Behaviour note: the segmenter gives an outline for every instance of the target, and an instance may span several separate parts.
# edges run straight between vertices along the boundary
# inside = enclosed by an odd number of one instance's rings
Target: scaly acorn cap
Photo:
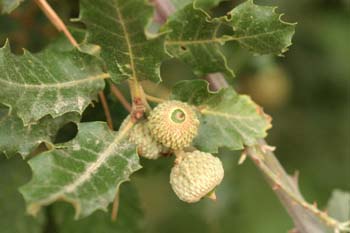
[[[161,144],[154,140],[150,133],[148,128],[145,123],[145,121],[140,121],[142,122],[139,122],[132,128],[128,134],[129,140],[131,142],[137,145],[137,149],[139,156],[141,156],[148,159],[156,159],[162,156],[162,153],[168,153],[168,149],[161,145]],[[125,127],[128,120],[130,120],[130,116],[128,116],[123,122],[121,125],[120,130],[124,128]]]
[[[170,176],[170,183],[174,192],[181,200],[189,203],[193,203],[198,201],[205,196],[211,193],[221,182],[224,176],[224,170],[221,162],[219,158],[215,157],[211,154],[199,151],[197,151],[184,153],[179,159],[172,169]]]
[[[197,134],[199,125],[199,121],[193,107],[185,103],[178,101],[167,101],[160,104],[151,111],[148,120],[149,120],[148,125],[152,136],[159,142],[165,146],[170,148],[174,150],[180,150],[186,147],[190,146],[193,139]]]
[[[145,124],[145,122],[141,122],[137,124],[131,129],[131,130],[129,138],[129,141],[138,145],[138,151],[139,155],[148,159],[156,159],[162,156],[162,154],[161,153],[166,151],[166,150],[161,144],[154,140],[150,133],[148,128]]]

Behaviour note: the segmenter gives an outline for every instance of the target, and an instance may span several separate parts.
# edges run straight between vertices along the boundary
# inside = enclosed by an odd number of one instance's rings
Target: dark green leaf
[[[50,115],[55,118],[69,112],[75,112],[82,113],[92,99],[96,98],[97,93],[104,88],[104,80],[110,76],[104,72],[103,73],[97,60],[93,57],[75,50],[67,52],[59,52],[55,50],[46,50],[37,54],[32,54],[26,50],[22,56],[17,56],[11,53],[8,42],[4,47],[0,49],[0,84],[2,88],[0,94],[0,102],[10,107],[10,111],[18,115],[23,120],[25,127],[29,124],[34,123],[46,115]]]
[[[294,24],[286,23],[280,19],[280,15],[275,13],[273,7],[257,6],[251,0],[235,8],[230,12],[228,17],[215,18],[211,18],[201,10],[197,9],[191,4],[182,8],[169,18],[167,23],[162,30],[168,32],[165,43],[167,51],[171,56],[178,58],[191,66],[196,75],[201,76],[209,73],[220,72],[233,76],[233,72],[227,65],[226,59],[221,50],[222,45],[229,41],[237,41],[241,46],[250,50],[256,53],[267,54],[275,54],[279,55],[287,50],[287,48],[291,43],[291,39],[294,33]],[[228,33],[233,29],[233,34]]]
[[[29,216],[25,212],[25,204],[23,199],[17,189],[22,184],[27,181],[30,175],[30,171],[28,167],[25,162],[19,157],[8,160],[5,160],[5,158],[0,156],[0,219],[1,233],[41,233],[44,223],[44,216],[40,215],[39,217],[35,219]]]
[[[117,232],[128,233],[133,233],[142,232],[143,214],[142,210],[140,208],[141,204],[138,198],[137,191],[134,187],[129,184],[123,184],[120,188],[120,194],[118,215],[116,221],[111,221],[111,213],[99,211],[86,218],[76,221],[73,219],[74,215],[74,211],[66,205],[58,204],[54,206],[54,219],[60,230],[60,233],[113,233]]]
[[[70,203],[75,207],[76,213],[76,218],[87,216],[98,209],[107,210],[107,207],[113,199],[121,183],[128,180],[130,175],[141,167],[139,161],[135,146],[124,139],[125,134],[112,132],[105,123],[97,122],[90,123],[82,123],[77,126],[79,130],[76,138],[71,141],[61,145],[50,151],[43,153],[29,161],[29,163],[33,171],[33,177],[30,183],[21,188],[21,191],[24,196],[28,206],[28,212],[35,215],[41,208],[58,200],[64,200]]]
[[[228,66],[225,58],[221,50],[221,46],[225,41],[221,39],[219,33],[220,29],[223,25],[221,21],[217,19],[209,22],[206,14],[199,10],[193,8],[192,3],[170,17],[163,29],[165,31],[170,31],[167,35],[165,44],[168,53],[172,56],[180,59],[191,66],[194,72],[198,76],[202,76],[209,73],[220,72],[233,76],[233,71]]]
[[[75,113],[68,113],[60,117],[53,119],[49,116],[46,116],[37,123],[37,124],[25,127],[24,127],[21,119],[14,115],[9,115],[7,114],[2,117],[0,112],[0,152],[2,152],[8,157],[9,157],[18,153],[24,158],[30,154],[40,143],[44,142],[51,145],[58,131],[61,127],[69,122],[78,122],[80,117]]]
[[[160,63],[166,56],[164,50],[163,37],[148,39],[145,34],[145,28],[152,16],[153,9],[142,0],[114,0],[110,1],[100,0],[81,0],[81,8],[80,19],[87,25],[88,33],[88,42],[100,45],[102,49],[101,54],[114,81],[118,83],[122,80],[132,78],[140,80],[148,79],[158,83],[161,80],[160,75]]]
[[[234,35],[231,39],[237,41],[243,47],[255,53],[262,54],[274,54],[279,55],[288,50],[287,47],[291,45],[291,40],[295,30],[295,24],[285,22],[281,20],[281,15],[275,12],[276,7],[262,6],[255,5],[252,0],[248,0],[248,1],[238,6],[231,11],[229,15],[230,17],[230,23],[232,26],[234,31]],[[230,40],[230,36],[226,39]]]
[[[232,87],[223,89],[218,92],[210,92],[208,89],[208,83],[203,80],[196,80],[194,81],[183,81],[178,83],[173,89],[171,98],[183,101],[200,107],[201,111],[200,121],[201,121],[199,132],[193,143],[198,149],[209,152],[217,152],[219,147],[226,147],[234,150],[241,149],[246,145],[254,145],[258,139],[263,138],[267,135],[266,132],[271,126],[269,117],[263,113],[262,109],[257,105],[247,96],[237,94]]]

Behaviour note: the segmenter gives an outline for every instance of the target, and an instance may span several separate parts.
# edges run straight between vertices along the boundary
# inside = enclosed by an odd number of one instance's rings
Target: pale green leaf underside
[[[145,33],[145,27],[151,18],[153,11],[152,7],[146,4],[144,0],[112,0],[108,1],[104,0],[82,0],[80,8],[80,20],[87,25],[88,35],[87,41],[90,43],[101,45],[101,56],[104,60],[108,69],[112,76],[112,80],[118,83],[125,79],[134,78],[139,80],[143,80],[147,79],[156,82],[160,82],[160,63],[166,56],[163,43],[163,37],[159,37],[151,39],[147,39]]]
[[[33,217],[29,216],[25,213],[25,204],[23,198],[17,189],[21,185],[29,179],[30,175],[30,171],[25,161],[18,157],[8,160],[0,156],[0,169],[1,173],[0,178],[0,227],[1,225],[0,233],[42,233],[42,228],[44,227],[45,221],[44,217],[45,216],[41,215],[34,219]]]
[[[74,215],[74,211],[66,205],[59,203],[53,206],[53,213],[55,221],[60,227],[60,233],[114,233],[118,232],[125,233],[135,233],[142,232],[143,214],[141,207],[140,209],[141,204],[137,194],[137,190],[129,182],[120,186],[120,197],[119,202],[118,217],[116,221],[111,221],[111,212],[105,213],[107,212],[98,211],[86,218],[77,221],[73,219]]]
[[[334,190],[330,199],[328,202],[327,209],[329,215],[335,218],[341,222],[343,222],[350,221],[350,192],[347,192],[339,190]]]
[[[78,114],[74,113],[68,113],[60,117],[53,119],[50,116],[46,116],[37,123],[37,124],[25,127],[24,127],[21,119],[14,115],[9,115],[7,114],[2,117],[0,116],[0,152],[4,152],[5,156],[10,157],[18,153],[25,159],[40,143],[44,142],[51,145],[58,131],[61,127],[69,122],[78,122],[80,118]]]
[[[10,13],[18,7],[24,0],[0,0],[0,5],[1,13],[5,14],[5,13],[9,14]]]
[[[22,56],[12,55],[8,42],[4,47],[0,49],[0,83],[1,87],[0,98],[0,102],[10,107],[11,111],[20,117],[26,125],[34,123],[46,115],[50,115],[55,118],[69,112],[75,112],[82,113],[83,111],[92,100],[96,98],[97,93],[104,88],[104,80],[110,76],[102,71],[99,64],[96,59],[91,56],[75,50],[67,52],[62,52],[47,50],[37,54],[32,54],[26,50]]]
[[[241,149],[246,145],[248,146],[256,144],[257,139],[263,138],[267,135],[266,131],[271,127],[270,118],[262,112],[261,108],[257,105],[247,96],[243,95],[239,95],[231,88],[222,89],[218,92],[212,92],[208,91],[208,83],[203,80],[196,80],[192,81],[184,81],[180,82],[173,88],[172,99],[186,101],[191,104],[201,107],[200,124],[199,132],[193,143],[194,146],[201,150],[216,153],[220,147],[226,147],[233,150]]]
[[[42,207],[50,204],[58,200],[64,200],[70,203],[75,207],[76,213],[76,218],[84,217],[89,215],[93,212],[98,209],[106,210],[108,206],[113,199],[120,184],[128,179],[131,174],[140,168],[139,161],[135,146],[124,140],[123,135],[119,134],[108,129],[107,124],[100,122],[94,122],[90,123],[82,123],[78,125],[78,135],[71,141],[61,145],[30,160],[29,163],[33,171],[33,178],[29,183],[20,189],[27,203],[29,213],[35,215]]]

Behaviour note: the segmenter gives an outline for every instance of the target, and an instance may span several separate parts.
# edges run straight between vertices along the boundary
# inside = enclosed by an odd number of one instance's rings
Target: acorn
[[[145,123],[145,121],[140,121],[131,129],[128,135],[129,137],[129,141],[137,145],[137,149],[139,156],[141,156],[148,159],[156,159],[160,157],[164,154],[168,153],[168,149],[153,139],[153,138],[150,133],[148,128]],[[121,126],[121,130],[124,126],[125,128],[126,123],[130,118],[130,116],[128,116],[124,121]]]
[[[178,157],[173,168],[172,168],[170,176],[170,183],[173,190],[180,200],[190,203],[198,202],[202,198],[206,196],[210,198],[215,198],[215,194],[214,190],[221,182],[224,176],[224,170],[221,162],[219,158],[215,157],[209,153],[198,151],[188,152]]]
[[[194,138],[197,134],[199,125],[199,121],[193,107],[185,103],[178,101],[167,101],[160,104],[151,111],[148,120],[149,120],[148,124],[151,134],[157,141],[165,146],[174,150],[180,150],[190,145]]]

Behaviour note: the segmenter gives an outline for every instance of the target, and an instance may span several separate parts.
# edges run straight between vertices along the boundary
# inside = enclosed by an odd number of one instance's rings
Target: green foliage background
[[[255,3],[279,6],[279,10],[287,15],[286,20],[298,22],[296,33],[293,39],[293,45],[283,58],[266,56],[256,57],[241,49],[235,54],[229,54],[229,65],[234,68],[237,77],[233,82],[239,92],[248,94],[273,117],[273,128],[269,131],[268,142],[278,147],[276,153],[283,166],[291,173],[299,169],[301,190],[308,201],[318,200],[321,207],[325,205],[333,189],[338,188],[349,191],[350,187],[350,130],[349,113],[350,90],[349,42],[350,6],[349,1],[306,0],[292,1],[257,1]],[[217,191],[218,201],[213,203],[206,200],[194,205],[189,205],[178,200],[172,191],[168,182],[172,159],[164,159],[156,161],[140,161],[145,168],[130,177],[134,184],[130,192],[137,192],[144,212],[142,224],[131,222],[136,228],[131,232],[136,232],[143,227],[141,232],[160,233],[167,232],[216,233],[265,233],[280,233],[292,228],[292,222],[256,168],[249,161],[237,167],[239,153],[224,151],[221,156],[225,166],[225,179]],[[20,48],[24,47],[33,52],[39,51],[59,36],[53,27],[32,2],[28,1],[10,15],[0,15],[0,45],[9,37],[13,51],[20,54]],[[13,193],[12,205],[0,206],[0,216],[0,226],[11,223],[9,216],[25,212],[24,203],[20,196],[11,185],[23,185],[29,178],[29,168],[17,175],[19,169],[28,165],[19,159],[10,162],[0,158],[0,187],[8,187],[5,192],[1,189],[0,198],[7,193]],[[29,228],[0,228],[0,233],[38,232],[39,225],[44,226],[46,232],[70,232],[71,222],[62,219],[63,207],[55,205],[46,210],[51,218],[45,221],[40,218]],[[161,66],[161,75],[167,86],[171,88],[178,79],[191,79],[195,77],[188,67],[172,59]],[[69,0],[61,1],[49,1],[67,23],[69,18],[78,17],[78,2]],[[127,114],[112,96],[108,97],[116,127],[120,124],[121,116]],[[102,108],[98,103],[94,108],[89,107],[82,120],[98,119],[104,120]],[[123,212],[138,219],[142,218],[136,206],[134,211],[121,211],[120,217],[123,224]],[[74,134],[76,128],[71,124],[63,129],[59,135]],[[216,10],[218,14],[236,3],[227,2],[222,4]],[[98,216],[91,216],[91,225],[95,221],[107,221]],[[81,229],[90,229],[87,222],[79,222]],[[114,232],[112,227],[100,230],[101,232]],[[63,222],[67,228],[61,230],[58,225]],[[226,47],[238,46],[233,43],[226,43]],[[51,216],[57,210],[59,219]],[[10,164],[18,169],[7,169]],[[10,179],[14,180],[13,184],[8,183]],[[64,141],[63,137],[56,140]]]

